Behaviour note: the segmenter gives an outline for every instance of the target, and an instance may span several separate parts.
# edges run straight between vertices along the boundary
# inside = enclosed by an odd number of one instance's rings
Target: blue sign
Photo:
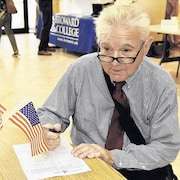
[[[93,18],[89,16],[87,17],[80,17],[69,15],[62,15],[56,14],[53,18],[53,23],[50,34],[50,43],[55,44],[55,45],[66,49],[73,52],[84,53],[88,53],[93,52],[96,45],[95,28]]]

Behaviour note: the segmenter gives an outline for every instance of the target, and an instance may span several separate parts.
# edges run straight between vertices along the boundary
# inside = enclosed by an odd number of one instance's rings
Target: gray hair
[[[137,28],[140,32],[141,34],[141,38],[144,39],[149,35],[149,30],[148,28],[150,24],[150,19],[147,13],[144,12],[144,11],[138,2],[131,0],[117,0],[114,4],[107,7],[103,9],[99,16],[96,20],[96,32],[98,43],[102,37],[100,37],[104,34],[109,33],[109,28],[113,27],[115,28],[121,25],[125,25]]]

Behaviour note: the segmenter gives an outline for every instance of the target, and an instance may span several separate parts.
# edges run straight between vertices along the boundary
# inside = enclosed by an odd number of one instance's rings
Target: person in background
[[[46,55],[48,56],[53,54],[50,52],[55,52],[55,49],[53,47],[49,47],[48,45],[49,41],[49,37],[50,31],[52,24],[52,0],[39,0],[39,7],[42,14],[43,25],[40,38],[40,42],[38,51],[38,55]]]
[[[15,56],[15,57],[19,55],[19,52],[16,41],[13,31],[11,28],[12,15],[11,14],[7,12],[6,7],[6,5],[5,0],[0,0],[0,11],[4,11],[4,13],[0,18],[0,38],[1,40],[2,31],[2,27],[4,27],[4,30],[7,35],[9,39],[14,52],[13,56]]]
[[[176,85],[172,77],[159,66],[152,63],[146,56],[151,44],[152,40],[149,34],[149,29],[150,19],[139,3],[129,0],[119,0],[114,3],[116,4],[105,7],[96,21],[96,33],[99,46],[98,52],[82,56],[72,65],[68,69],[42,107],[38,109],[38,115],[44,127],[45,136],[50,150],[52,150],[60,144],[60,133],[51,132],[52,130],[58,132],[64,132],[70,123],[69,117],[72,117],[72,127],[71,134],[72,142],[75,146],[72,152],[73,155],[80,158],[100,158],[123,174],[129,180],[169,180],[175,179],[170,163],[176,158],[180,148],[180,134],[177,113],[178,109],[177,102]]]

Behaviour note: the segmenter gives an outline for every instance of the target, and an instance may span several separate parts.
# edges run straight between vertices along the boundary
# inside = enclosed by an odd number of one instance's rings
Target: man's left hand
[[[111,155],[110,151],[109,151],[106,149],[96,144],[81,144],[77,146],[72,150],[72,154],[76,157],[83,159],[84,158],[99,158],[103,160],[107,163],[111,165],[113,164],[112,156]]]

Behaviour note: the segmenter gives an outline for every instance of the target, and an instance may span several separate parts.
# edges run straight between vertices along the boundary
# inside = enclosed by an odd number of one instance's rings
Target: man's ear
[[[144,46],[144,54],[146,55],[148,52],[150,48],[153,41],[153,37],[151,36],[149,36],[146,40]]]

